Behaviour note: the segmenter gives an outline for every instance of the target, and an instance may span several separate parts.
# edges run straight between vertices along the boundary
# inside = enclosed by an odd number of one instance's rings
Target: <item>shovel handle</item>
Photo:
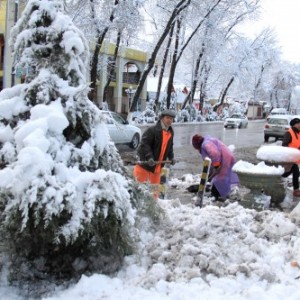
[[[157,165],[158,164],[169,164],[167,163],[171,164],[172,162],[172,160],[164,160],[160,161],[155,161],[153,162]],[[150,162],[146,161],[136,161],[135,164],[140,165],[147,164]]]

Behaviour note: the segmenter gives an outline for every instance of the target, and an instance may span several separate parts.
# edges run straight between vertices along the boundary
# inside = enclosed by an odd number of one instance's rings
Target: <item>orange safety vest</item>
[[[292,138],[292,140],[288,145],[288,147],[299,149],[300,149],[300,133],[297,133],[291,129],[290,127],[289,132]],[[300,160],[296,162],[298,163],[296,164],[300,164]]]
[[[162,130],[162,144],[159,159],[159,161],[162,161],[165,153],[168,142],[171,137],[171,133],[165,130]],[[156,167],[154,172],[156,173],[161,171],[161,164],[158,164]]]
[[[297,133],[291,129],[290,127],[289,132],[292,138],[292,141],[287,145],[292,148],[300,149],[300,133]]]
[[[157,164],[155,168],[154,172],[149,171],[145,169],[138,165],[136,165],[133,171],[133,173],[136,179],[140,182],[144,182],[148,181],[152,184],[160,184],[160,180],[161,164]],[[158,160],[163,160],[164,155],[167,147],[168,142],[172,135],[171,133],[165,130],[162,130],[162,143],[160,153]]]

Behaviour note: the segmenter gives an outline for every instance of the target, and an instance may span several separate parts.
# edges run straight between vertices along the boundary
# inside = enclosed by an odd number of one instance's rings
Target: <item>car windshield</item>
[[[242,118],[242,116],[237,114],[235,114],[230,117],[232,118]]]
[[[270,118],[269,120],[269,124],[283,125],[287,125],[288,124],[288,120],[286,119],[280,119]]]
[[[124,119],[119,115],[115,113],[112,113],[112,116],[116,122],[120,124],[124,124]]]

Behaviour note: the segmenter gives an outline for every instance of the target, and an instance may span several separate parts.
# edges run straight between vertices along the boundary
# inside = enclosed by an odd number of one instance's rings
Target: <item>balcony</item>
[[[123,72],[123,83],[131,84],[136,85],[138,84],[140,77],[140,73],[135,73],[137,72],[131,73]],[[111,77],[111,81],[116,81],[116,74],[113,74]]]

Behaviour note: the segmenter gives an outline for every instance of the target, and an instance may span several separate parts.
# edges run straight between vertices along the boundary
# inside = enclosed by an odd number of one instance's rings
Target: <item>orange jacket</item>
[[[297,133],[291,128],[290,127],[289,132],[290,134],[292,139],[290,143],[289,142],[288,147],[299,149],[300,149],[300,133]]]

